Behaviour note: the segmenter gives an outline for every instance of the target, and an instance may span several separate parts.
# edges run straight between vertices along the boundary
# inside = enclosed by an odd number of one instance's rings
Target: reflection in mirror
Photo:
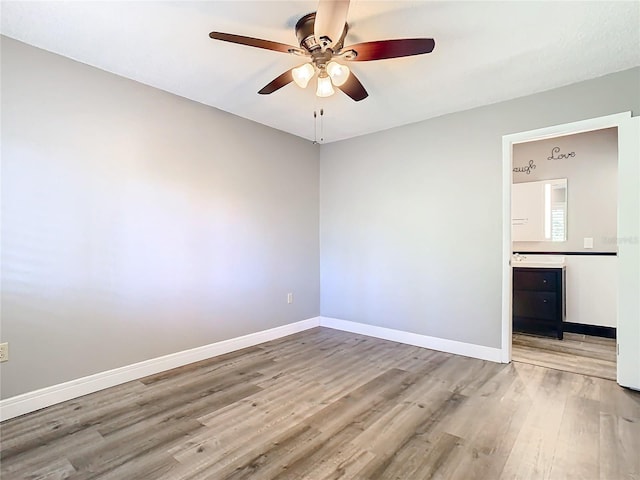
[[[562,242],[567,240],[567,179],[553,179],[542,181],[517,183],[512,186],[512,241]]]
[[[555,242],[559,242],[566,241],[566,235],[567,191],[567,179],[557,179],[543,182],[545,187],[545,239]]]

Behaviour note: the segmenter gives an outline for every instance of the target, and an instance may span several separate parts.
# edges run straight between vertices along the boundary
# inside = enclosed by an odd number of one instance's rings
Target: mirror
[[[561,242],[566,241],[567,235],[567,178],[512,184],[512,241]]]

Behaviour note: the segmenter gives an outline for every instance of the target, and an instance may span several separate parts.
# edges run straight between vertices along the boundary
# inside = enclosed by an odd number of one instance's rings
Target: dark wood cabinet
[[[565,296],[564,292],[565,268],[537,268],[513,267],[513,330],[515,331],[557,336],[558,340],[563,338],[563,324],[565,313]]]

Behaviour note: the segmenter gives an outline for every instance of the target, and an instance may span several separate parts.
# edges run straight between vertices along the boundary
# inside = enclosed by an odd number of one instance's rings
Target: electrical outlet
[[[287,302],[288,304],[292,304],[293,302],[293,293],[288,293],[287,296]]]
[[[4,342],[6,343],[0,343],[0,362],[5,362],[9,360],[9,351],[8,342]]]

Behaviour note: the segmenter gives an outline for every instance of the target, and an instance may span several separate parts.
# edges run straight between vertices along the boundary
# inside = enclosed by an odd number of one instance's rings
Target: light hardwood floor
[[[539,479],[640,479],[640,393],[619,388],[613,381],[516,362],[506,365],[452,355],[324,328],[319,328],[129,383],[4,422],[1,426],[1,479],[273,479]]]
[[[514,333],[512,339],[512,360],[525,363],[591,376],[595,376],[615,381],[617,372],[616,365],[616,340],[612,339],[565,332],[563,341],[555,338],[518,333]]]

